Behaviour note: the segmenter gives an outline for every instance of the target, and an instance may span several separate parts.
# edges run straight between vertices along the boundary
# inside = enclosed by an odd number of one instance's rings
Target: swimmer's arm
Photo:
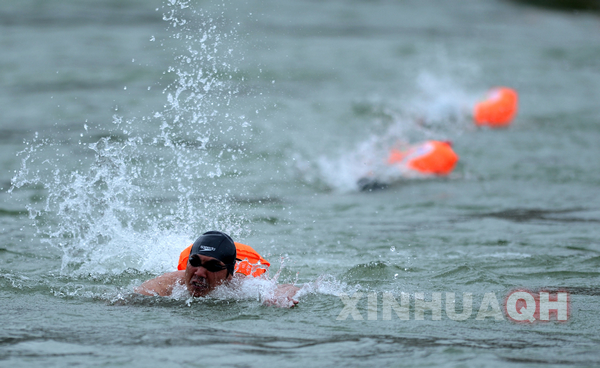
[[[153,279],[148,280],[140,285],[141,286],[135,288],[134,292],[144,295],[155,296],[171,296],[174,287],[178,284],[183,284],[183,279],[184,271],[176,271],[174,272],[166,273]]]

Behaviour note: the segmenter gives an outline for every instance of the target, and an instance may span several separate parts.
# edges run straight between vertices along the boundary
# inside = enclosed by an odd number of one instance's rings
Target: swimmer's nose
[[[207,274],[207,272],[206,268],[202,267],[197,267],[196,271],[193,273],[199,277],[201,277],[206,278]]]

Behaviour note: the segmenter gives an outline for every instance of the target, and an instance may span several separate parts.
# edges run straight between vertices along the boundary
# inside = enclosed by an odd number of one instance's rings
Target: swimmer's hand
[[[286,308],[291,308],[297,305],[299,302],[294,296],[301,289],[291,284],[282,284],[277,286],[272,297],[264,301],[264,305]]]

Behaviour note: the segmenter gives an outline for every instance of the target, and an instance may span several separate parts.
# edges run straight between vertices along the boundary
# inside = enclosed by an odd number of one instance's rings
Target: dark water
[[[508,1],[269,1],[237,3],[90,0],[0,3],[0,148],[1,152],[0,255],[0,365],[5,366],[253,366],[348,365],[417,366],[598,365],[600,210],[598,159],[600,152],[600,19],[596,13],[553,11]],[[252,280],[236,293],[221,290],[206,300],[141,297],[132,289],[148,278],[174,269],[179,252],[202,231],[219,228],[254,247],[273,263],[269,280]],[[397,138],[413,142],[429,139],[451,140],[461,161],[448,179],[400,179],[383,191],[359,192],[355,184],[367,161],[377,159],[377,151]],[[569,291],[569,321],[514,323],[503,310],[506,296],[515,289]],[[491,86],[508,85],[520,93],[519,115],[507,130],[475,129],[469,109]],[[297,309],[266,307],[261,301],[276,282],[302,285]],[[402,292],[410,294],[409,319],[385,318],[384,297],[391,295],[400,303]],[[418,320],[415,293],[423,293],[427,302],[440,292],[442,309],[440,321],[429,310]],[[449,317],[446,306],[450,293],[456,293],[457,313],[467,309],[461,293],[473,294],[472,314],[462,322]],[[502,316],[476,319],[485,295],[493,292]],[[350,296],[363,295],[355,306],[362,319],[339,319]],[[369,304],[368,295],[377,295],[376,312]]]

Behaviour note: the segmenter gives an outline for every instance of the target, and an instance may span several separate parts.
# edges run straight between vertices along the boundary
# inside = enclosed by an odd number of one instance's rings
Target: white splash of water
[[[423,70],[417,77],[417,91],[410,100],[408,100],[404,108],[421,128],[426,138],[437,139],[440,134],[456,135],[473,128],[471,119],[472,111],[478,96],[465,90],[466,89],[452,77],[448,75],[439,75]]]
[[[244,277],[235,279],[227,286],[223,285],[218,287],[210,293],[208,297],[221,300],[246,301],[254,301],[260,304],[268,306],[285,307],[291,307],[295,304],[286,295],[279,292],[281,288],[285,288],[292,284],[280,284],[278,279],[279,271],[276,276],[270,278],[267,274],[259,277]],[[349,286],[348,284],[338,281],[333,275],[322,275],[314,281],[295,285],[298,290],[295,294],[292,299],[300,302],[309,295],[327,295],[338,296],[342,293],[353,293],[361,289],[360,285]],[[189,301],[194,300],[189,295],[185,289],[176,297],[183,298]]]
[[[106,136],[91,144],[36,138],[19,154],[23,157],[21,168],[13,178],[11,191],[28,186],[42,186],[48,194],[42,205],[30,204],[29,210],[42,240],[63,251],[62,270],[63,274],[118,274],[128,269],[156,273],[175,269],[178,253],[201,232],[213,229],[226,231],[235,235],[243,231],[242,219],[234,214],[234,208],[226,193],[213,188],[221,176],[236,174],[232,156],[244,156],[243,142],[234,142],[223,127],[241,126],[245,121],[238,121],[227,113],[237,93],[231,77],[237,70],[231,65],[232,51],[226,44],[235,34],[221,31],[219,27],[221,21],[194,9],[188,0],[169,0],[165,5],[164,19],[173,31],[172,38],[176,55],[176,65],[169,67],[167,73],[174,76],[174,82],[162,92],[168,97],[166,107],[150,116],[132,120],[115,115]],[[81,159],[73,160],[74,150],[83,148]],[[88,131],[90,124],[86,123],[81,136],[93,137]]]
[[[342,293],[352,294],[362,289],[361,285],[358,284],[354,285],[349,285],[346,283],[338,280],[332,275],[326,274],[318,277],[315,281],[304,284],[303,286],[296,296],[300,298],[304,296],[314,294],[338,296]]]

